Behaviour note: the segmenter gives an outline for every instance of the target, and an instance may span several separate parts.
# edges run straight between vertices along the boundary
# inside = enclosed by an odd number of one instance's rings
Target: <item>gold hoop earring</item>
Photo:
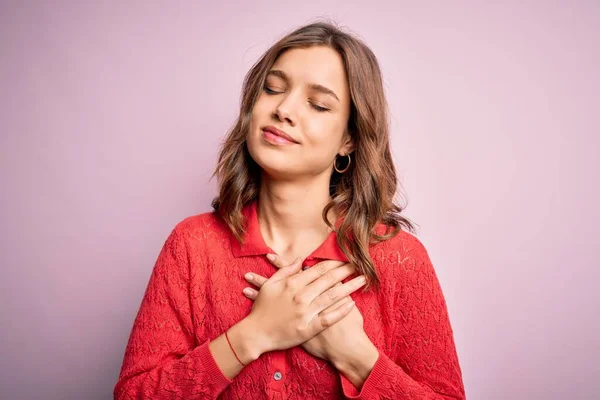
[[[343,170],[338,169],[337,165],[337,161],[338,157],[336,155],[336,158],[334,162],[334,167],[335,171],[339,173],[343,173],[345,172],[349,169],[351,162],[351,158],[350,154],[345,155],[348,157],[348,162],[346,166]]]

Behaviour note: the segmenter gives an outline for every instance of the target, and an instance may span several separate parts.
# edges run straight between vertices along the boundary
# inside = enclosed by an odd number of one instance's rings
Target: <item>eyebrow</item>
[[[312,89],[319,92],[329,95],[335,98],[339,103],[340,101],[338,97],[334,91],[322,85],[314,83],[310,83],[308,86]],[[280,70],[270,70],[267,75],[267,76],[271,75],[276,76],[282,79],[288,83],[290,82],[290,78],[288,76],[284,71]]]

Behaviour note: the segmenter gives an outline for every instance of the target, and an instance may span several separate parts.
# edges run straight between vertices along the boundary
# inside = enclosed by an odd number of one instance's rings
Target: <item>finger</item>
[[[332,270],[346,264],[342,261],[330,260],[326,260],[316,264],[312,267],[298,274],[294,279],[300,288],[308,285],[327,273]]]
[[[277,281],[283,279],[292,275],[296,273],[301,269],[302,260],[299,256],[289,265],[281,268],[272,275],[269,279],[269,281]],[[270,259],[276,259],[268,257],[271,256],[278,257],[270,254],[266,256]]]
[[[247,273],[243,276],[248,282],[260,288],[267,280],[268,279],[260,275],[253,273]]]
[[[344,302],[347,302],[349,298],[351,301],[351,297],[349,296],[348,296],[334,304],[320,312],[319,314],[323,314],[329,311],[332,311]],[[338,283],[333,287],[342,285],[342,283]]]
[[[352,301],[347,303],[343,306],[331,311],[318,316],[311,323],[311,328],[315,335],[338,322],[346,316],[348,315],[355,305],[354,301]]]
[[[354,300],[349,296],[346,296],[341,300],[336,303],[325,309],[319,313],[320,316],[344,306],[348,303]]]
[[[338,301],[344,297],[348,296],[366,284],[366,278],[362,275],[351,280],[346,283],[336,287],[333,287],[321,294],[310,304],[314,315],[318,314],[322,311]]]
[[[310,303],[311,302],[320,295],[354,273],[354,267],[350,264],[345,264],[327,272],[322,276],[301,290],[301,291],[297,296],[306,302]]]
[[[247,297],[252,300],[255,300],[258,295],[258,291],[255,290],[251,288],[248,287],[243,290],[243,294]]]
[[[276,257],[270,257],[270,253],[267,257],[268,261],[273,264],[273,265],[279,269],[280,269],[290,264],[291,263],[286,263],[280,256],[274,255]]]

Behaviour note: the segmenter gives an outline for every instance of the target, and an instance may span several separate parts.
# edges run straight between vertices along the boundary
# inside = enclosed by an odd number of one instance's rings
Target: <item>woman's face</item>
[[[266,79],[266,83],[253,108],[250,128],[247,138],[247,144],[251,156],[269,176],[281,179],[294,179],[330,173],[336,154],[347,154],[352,151],[352,143],[346,131],[350,110],[349,91],[343,61],[337,52],[326,46],[291,49],[281,54],[272,67]],[[289,141],[264,129],[269,126],[282,131],[294,141]],[[341,160],[340,167],[344,167],[345,163]]]

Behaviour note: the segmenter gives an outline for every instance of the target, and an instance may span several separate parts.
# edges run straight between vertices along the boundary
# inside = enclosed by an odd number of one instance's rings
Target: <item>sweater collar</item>
[[[255,200],[244,206],[242,212],[246,219],[245,243],[240,243],[232,233],[231,240],[233,255],[237,257],[265,255],[269,253],[276,254],[265,242],[260,229],[257,211],[257,201]],[[336,260],[346,262],[350,261],[342,251],[337,242],[337,233],[332,231],[321,245],[310,254],[306,259]],[[340,219],[336,225],[339,227]]]

